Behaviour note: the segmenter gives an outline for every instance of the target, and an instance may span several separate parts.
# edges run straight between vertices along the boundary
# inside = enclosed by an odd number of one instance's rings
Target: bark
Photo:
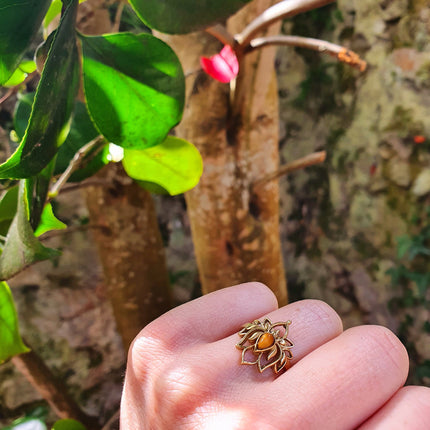
[[[275,49],[271,47],[248,55],[242,59],[235,94],[230,93],[228,85],[215,82],[200,69],[198,57],[212,55],[222,47],[213,37],[202,32],[184,36],[164,37],[177,53],[183,65],[187,77],[187,102],[183,120],[177,129],[177,134],[195,144],[202,154],[204,161],[204,174],[198,186],[186,195],[188,209],[203,292],[207,293],[230,285],[248,281],[262,281],[274,291],[281,305],[288,301],[279,234],[279,201],[278,182],[274,180],[252,190],[252,183],[268,174],[277,170],[279,161],[278,150],[278,110],[277,87],[274,66]],[[228,29],[235,34],[255,17],[275,2],[266,0],[259,0],[253,2],[228,21]],[[264,35],[279,34],[279,23],[272,26]]]
[[[68,394],[61,381],[56,378],[47,367],[41,358],[32,350],[30,352],[13,357],[12,362],[16,367],[27,379],[40,394],[49,404],[55,413],[62,419],[74,419],[80,422],[86,426],[88,430],[93,430],[100,428],[95,417],[91,417],[85,414]]]
[[[129,178],[118,164],[113,164],[106,167],[100,174],[110,185],[91,187],[84,191],[90,216],[91,223],[102,227],[94,230],[94,237],[102,264],[105,278],[105,283],[125,350],[127,350],[132,340],[145,325],[168,310],[171,306],[168,275],[163,244],[157,221],[152,195],[140,187]]]

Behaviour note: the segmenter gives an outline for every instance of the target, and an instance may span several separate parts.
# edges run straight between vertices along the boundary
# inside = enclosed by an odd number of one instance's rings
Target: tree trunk
[[[215,81],[202,71],[199,64],[199,57],[212,55],[222,47],[213,37],[205,33],[194,33],[190,35],[164,37],[177,53],[187,76],[187,103],[183,119],[177,129],[178,135],[194,143],[200,151],[204,160],[204,173],[198,186],[186,195],[188,209],[203,292],[207,293],[230,285],[248,281],[262,281],[274,291],[281,305],[288,301],[279,234],[279,199],[278,184],[275,180],[253,189],[252,183],[278,168],[278,101],[274,62],[275,48],[267,48],[246,56],[241,62],[235,93],[230,93],[228,86]],[[228,28],[232,33],[237,32],[275,1],[259,0],[253,2],[228,21]],[[279,34],[280,24],[274,24],[266,34]]]
[[[113,309],[119,332],[126,351],[134,338],[145,325],[171,308],[169,281],[164,249],[151,194],[140,187],[126,175],[120,165],[113,164],[106,167],[100,174],[108,185],[88,188],[85,192],[91,223],[99,228],[94,228],[94,237],[103,267],[107,290]]]

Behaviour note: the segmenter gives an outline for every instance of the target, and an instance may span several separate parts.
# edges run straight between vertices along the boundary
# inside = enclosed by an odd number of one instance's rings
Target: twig
[[[293,171],[324,162],[326,158],[326,151],[321,151],[319,152],[313,153],[299,159],[293,161],[282,166],[276,171],[271,173],[256,181],[251,185],[254,187],[256,187],[271,181],[289,173]]]
[[[103,426],[101,430],[111,430],[111,428],[112,424],[119,420],[120,414],[120,409],[113,414],[113,415]]]
[[[245,49],[253,38],[255,34],[277,21],[285,18],[294,16],[296,15],[334,2],[336,0],[285,0],[276,4],[265,11],[254,20],[240,33],[235,36],[236,41],[242,49]]]
[[[90,178],[85,180],[78,183],[73,183],[67,184],[61,189],[61,193],[62,195],[69,192],[73,192],[84,188],[90,187],[103,186],[107,187],[107,186],[111,185],[110,182],[102,179],[98,179],[93,177]]]
[[[233,35],[230,33],[228,31],[225,27],[219,24],[215,25],[206,29],[206,32],[211,35],[217,39],[225,45],[229,45],[233,47],[234,48],[236,44],[236,41]]]
[[[121,20],[122,15],[125,5],[125,3],[121,0],[120,1],[116,11],[114,23],[112,27],[112,32],[115,33],[119,31]]]
[[[23,82],[13,87],[9,88],[5,95],[3,95],[0,99],[0,105],[17,92],[21,86],[26,84],[34,78],[38,73],[37,71],[36,71],[29,74],[28,75]]]
[[[93,430],[99,428],[96,419],[87,415],[81,410],[77,404],[68,394],[65,387],[60,380],[55,377],[40,357],[32,350],[30,352],[14,356],[11,360],[16,367],[27,379],[31,384],[49,404],[54,411],[59,417],[64,419],[68,418],[72,418],[79,421],[86,426],[88,430]]]
[[[79,167],[81,161],[92,149],[105,144],[105,138],[100,135],[82,147],[75,155],[64,172],[54,184],[48,194],[48,201],[49,201],[56,197],[61,189],[75,170]]]
[[[362,72],[367,68],[367,63],[363,60],[354,52],[342,46],[318,39],[286,35],[284,36],[280,35],[278,36],[264,37],[253,39],[250,42],[247,48],[247,52],[270,45],[286,45],[305,48],[328,54],[336,58],[340,61],[344,62],[358,69]]]

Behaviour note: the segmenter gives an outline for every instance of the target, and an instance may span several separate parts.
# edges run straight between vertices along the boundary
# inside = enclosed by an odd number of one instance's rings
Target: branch
[[[121,22],[122,15],[125,5],[125,3],[124,2],[120,0],[119,4],[118,4],[115,16],[114,23],[112,27],[112,33],[117,33],[119,30]]]
[[[260,179],[256,181],[252,184],[253,187],[257,187],[276,179],[293,171],[298,170],[317,164],[324,162],[326,158],[326,151],[315,152],[304,157],[293,161],[282,166],[276,171],[271,173]]]
[[[34,78],[38,73],[39,72],[35,71],[27,75],[23,82],[13,87],[9,88],[9,89],[0,99],[0,105],[17,92],[21,87],[21,86],[26,84]]]
[[[247,52],[270,45],[285,45],[299,47],[309,49],[328,54],[349,65],[358,69],[362,72],[364,72],[368,64],[363,60],[354,52],[342,46],[318,39],[295,36],[280,36],[264,37],[252,39],[249,44],[246,51]]]
[[[61,189],[70,177],[74,171],[78,168],[82,160],[89,152],[95,148],[100,149],[103,147],[106,142],[105,138],[100,135],[85,145],[77,152],[64,172],[54,184],[48,194],[48,201],[49,201],[56,197]]]
[[[265,11],[254,20],[240,33],[235,36],[235,39],[242,49],[245,49],[253,38],[255,34],[277,21],[289,17],[291,17],[309,10],[318,8],[330,3],[332,3],[336,0],[285,0],[276,4]]]
[[[60,380],[57,379],[39,356],[33,351],[15,356],[11,360],[16,367],[27,379],[31,384],[49,404],[56,414],[62,419],[71,418],[79,421],[86,426],[88,430],[93,430],[99,428],[96,419],[87,415],[81,410],[77,404],[68,394],[65,387]]]
[[[236,44],[236,41],[233,35],[230,33],[228,31],[225,27],[219,24],[215,25],[206,29],[206,32],[211,35],[217,39],[225,45],[229,45],[233,47],[233,49]]]

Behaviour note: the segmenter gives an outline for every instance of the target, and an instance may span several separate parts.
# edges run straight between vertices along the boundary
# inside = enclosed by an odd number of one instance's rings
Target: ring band
[[[266,369],[272,367],[276,374],[288,367],[289,361],[294,357],[290,351],[294,344],[287,337],[291,321],[280,322],[272,323],[267,317],[263,322],[256,320],[251,323],[245,324],[238,334],[242,338],[235,346],[242,351],[242,355],[241,364],[252,365],[257,365],[259,371],[262,372]]]

